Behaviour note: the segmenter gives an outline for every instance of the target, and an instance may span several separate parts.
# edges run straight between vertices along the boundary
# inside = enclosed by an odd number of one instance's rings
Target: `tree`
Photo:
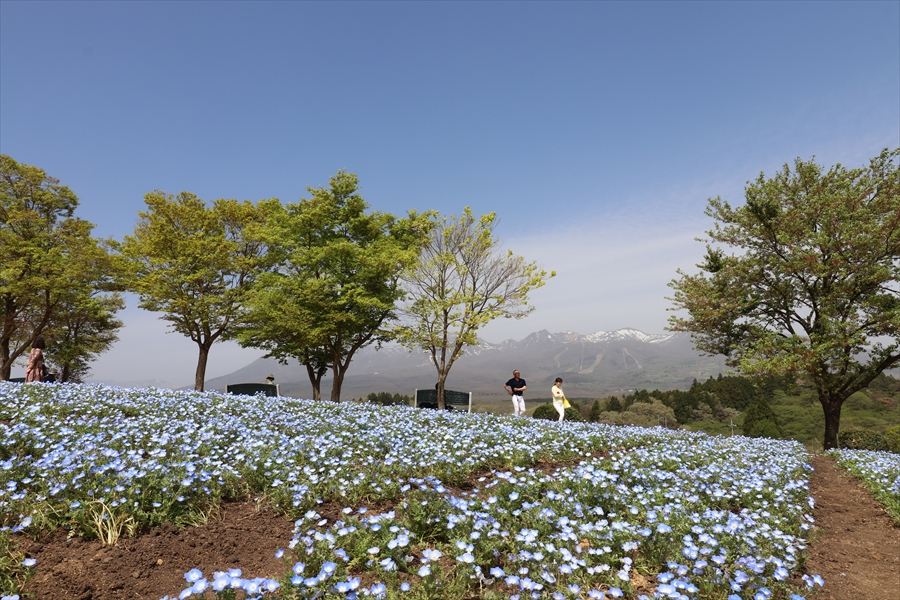
[[[124,308],[125,302],[120,294],[99,294],[78,304],[64,307],[49,332],[44,335],[49,341],[45,355],[52,371],[57,372],[57,381],[82,383],[90,371],[89,363],[98,355],[107,350],[118,338],[117,332],[123,325],[122,321],[115,317],[115,313]]]
[[[262,235],[275,261],[275,269],[260,276],[248,300],[248,312],[236,337],[241,345],[261,348],[280,360],[295,358],[306,365],[316,398],[326,363],[333,371],[332,400],[339,403],[342,383],[353,356],[359,349],[386,339],[384,324],[395,318],[395,304],[403,295],[399,280],[399,272],[415,261],[428,229],[428,217],[411,212],[406,219],[375,211],[366,213],[368,206],[358,191],[358,177],[342,170],[330,179],[329,187],[307,188],[312,197],[284,207],[272,207]]]
[[[162,312],[173,330],[188,337],[198,345],[199,354],[195,377],[195,389],[203,391],[209,351],[213,343],[223,340],[239,318],[246,292],[260,271],[266,267],[266,249],[250,232],[261,224],[261,211],[249,201],[218,199],[210,205],[195,195],[185,191],[174,197],[158,190],[144,195],[149,211],[141,212],[133,236],[127,236],[119,248],[128,262],[127,286],[140,297],[139,306],[147,310]]]
[[[602,414],[604,410],[603,404],[602,404],[600,399],[596,399],[593,403],[589,415],[589,422],[598,422],[602,418]]]
[[[79,198],[69,189],[37,167],[20,164],[7,155],[0,155],[0,320],[0,379],[9,379],[13,363],[25,354],[38,336],[47,338],[48,358],[63,350],[56,347],[72,315],[87,310],[97,302],[102,303],[109,318],[95,324],[97,335],[115,337],[115,331],[122,323],[111,317],[120,307],[114,290],[118,270],[106,244],[91,237],[92,224],[73,215]],[[104,351],[107,346],[93,345],[89,351],[84,345],[71,347],[67,350],[80,357],[82,374],[94,354]]]
[[[476,220],[468,206],[459,217],[438,217],[418,263],[403,275],[409,302],[403,307],[404,323],[394,329],[394,337],[410,350],[419,349],[427,351],[438,373],[438,407],[445,409],[444,388],[446,378],[454,362],[462,356],[466,346],[477,345],[477,330],[498,317],[521,319],[533,311],[533,307],[528,305],[528,293],[545,285],[547,279],[555,276],[555,271],[550,274],[509,251],[505,253],[497,252],[498,241],[493,232],[497,224],[496,213],[489,213]]]
[[[779,439],[784,435],[779,425],[775,414],[768,401],[764,396],[748,407],[742,425],[742,430],[745,436],[752,437],[765,437]]]
[[[825,417],[824,448],[836,447],[842,403],[900,360],[900,187],[899,150],[885,150],[865,168],[847,169],[839,164],[826,171],[819,165],[797,159],[793,171],[787,165],[770,180],[761,174],[745,188],[745,205],[735,208],[719,198],[711,199],[706,214],[717,221],[707,235],[707,253],[699,275],[688,275],[679,270],[679,278],[672,281],[674,308],[688,310],[688,317],[670,317],[669,330],[690,332],[696,348],[706,353],[726,355],[729,366],[739,367],[742,373],[787,376],[802,375],[814,382]],[[737,251],[726,256],[724,246]]]

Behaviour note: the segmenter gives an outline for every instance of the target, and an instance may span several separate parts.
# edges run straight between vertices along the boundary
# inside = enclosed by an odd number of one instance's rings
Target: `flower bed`
[[[186,526],[204,522],[219,501],[235,497],[272,502],[296,520],[294,539],[283,542],[287,575],[279,581],[255,579],[237,571],[206,574],[190,570],[182,598],[212,590],[226,596],[238,588],[251,595],[274,594],[284,598],[425,597],[456,598],[601,598],[606,597],[745,598],[792,597],[788,579],[801,563],[811,519],[807,457],[799,443],[715,437],[689,432],[529,420],[394,407],[160,390],[137,390],[89,386],[0,384],[0,525],[12,529],[68,527],[76,534],[100,538],[109,543],[167,521]]]

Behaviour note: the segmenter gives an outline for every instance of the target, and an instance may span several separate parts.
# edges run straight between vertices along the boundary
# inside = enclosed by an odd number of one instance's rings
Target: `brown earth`
[[[825,581],[824,587],[816,588],[815,600],[900,600],[900,530],[889,516],[855,478],[834,466],[834,462],[830,457],[817,456],[811,461],[814,469],[810,482],[810,494],[815,500],[814,516],[816,525],[810,546],[805,571],[811,574],[820,574]]]
[[[104,546],[98,541],[86,541],[77,537],[67,541],[65,532],[61,530],[42,536],[36,541],[22,535],[16,538],[19,549],[37,562],[36,572],[25,588],[26,596],[38,600],[158,600],[166,594],[176,597],[187,586],[183,573],[198,567],[209,579],[215,571],[241,568],[245,577],[280,577],[289,570],[284,560],[275,558],[276,551],[286,547],[292,536],[293,522],[267,508],[259,509],[254,503],[231,503],[224,506],[219,519],[204,526],[180,530],[168,524],[137,537],[120,539],[115,546]],[[815,500],[815,529],[804,571],[824,577],[826,586],[806,595],[812,600],[900,600],[900,529],[857,481],[836,469],[831,458],[819,456],[813,459],[814,470],[810,483],[810,494]]]

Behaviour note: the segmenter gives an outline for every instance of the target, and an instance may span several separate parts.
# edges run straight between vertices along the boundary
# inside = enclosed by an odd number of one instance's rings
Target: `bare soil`
[[[851,475],[835,467],[831,457],[817,456],[811,461],[814,469],[810,482],[810,494],[815,500],[814,516],[816,524],[805,567],[805,572],[822,575],[825,585],[812,597],[818,600],[900,600],[900,529],[866,489]]]
[[[114,546],[104,546],[98,541],[87,541],[77,537],[67,540],[65,531],[59,530],[41,536],[36,540],[20,535],[16,539],[19,549],[37,561],[36,573],[24,590],[37,600],[158,600],[166,595],[175,597],[187,586],[183,573],[198,567],[208,578],[216,571],[241,568],[245,577],[282,577],[290,567],[275,557],[276,551],[286,547],[292,536],[293,523],[270,508],[259,508],[255,503],[231,503],[223,506],[219,519],[204,526],[182,530],[167,524],[133,538],[123,538]],[[830,458],[818,456],[813,459],[814,470],[810,483],[810,494],[815,500],[815,527],[804,571],[824,577],[826,585],[806,597],[817,600],[900,600],[900,529],[857,481],[837,469]]]

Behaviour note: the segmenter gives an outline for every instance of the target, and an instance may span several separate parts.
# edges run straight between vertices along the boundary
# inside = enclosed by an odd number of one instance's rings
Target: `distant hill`
[[[533,333],[520,341],[507,340],[497,344],[481,341],[453,365],[448,378],[447,388],[474,392],[476,396],[504,396],[503,384],[517,368],[528,383],[527,397],[549,397],[549,390],[557,375],[565,380],[567,395],[571,397],[597,397],[637,389],[688,389],[694,378],[701,380],[725,372],[723,356],[703,356],[694,350],[687,334],[654,335],[627,328],[609,332],[598,332],[586,335],[573,332],[553,333],[544,330]],[[352,362],[342,388],[342,399],[365,396],[372,392],[397,392],[411,395],[416,388],[432,388],[436,380],[436,370],[425,352],[411,353],[402,347],[391,345],[380,349],[368,348],[358,353]],[[224,391],[227,383],[260,382],[270,373],[274,374],[284,396],[311,397],[311,390],[305,368],[295,362],[283,366],[271,359],[260,359],[228,375],[207,380],[205,388]],[[331,377],[323,381],[322,396],[330,397]]]

